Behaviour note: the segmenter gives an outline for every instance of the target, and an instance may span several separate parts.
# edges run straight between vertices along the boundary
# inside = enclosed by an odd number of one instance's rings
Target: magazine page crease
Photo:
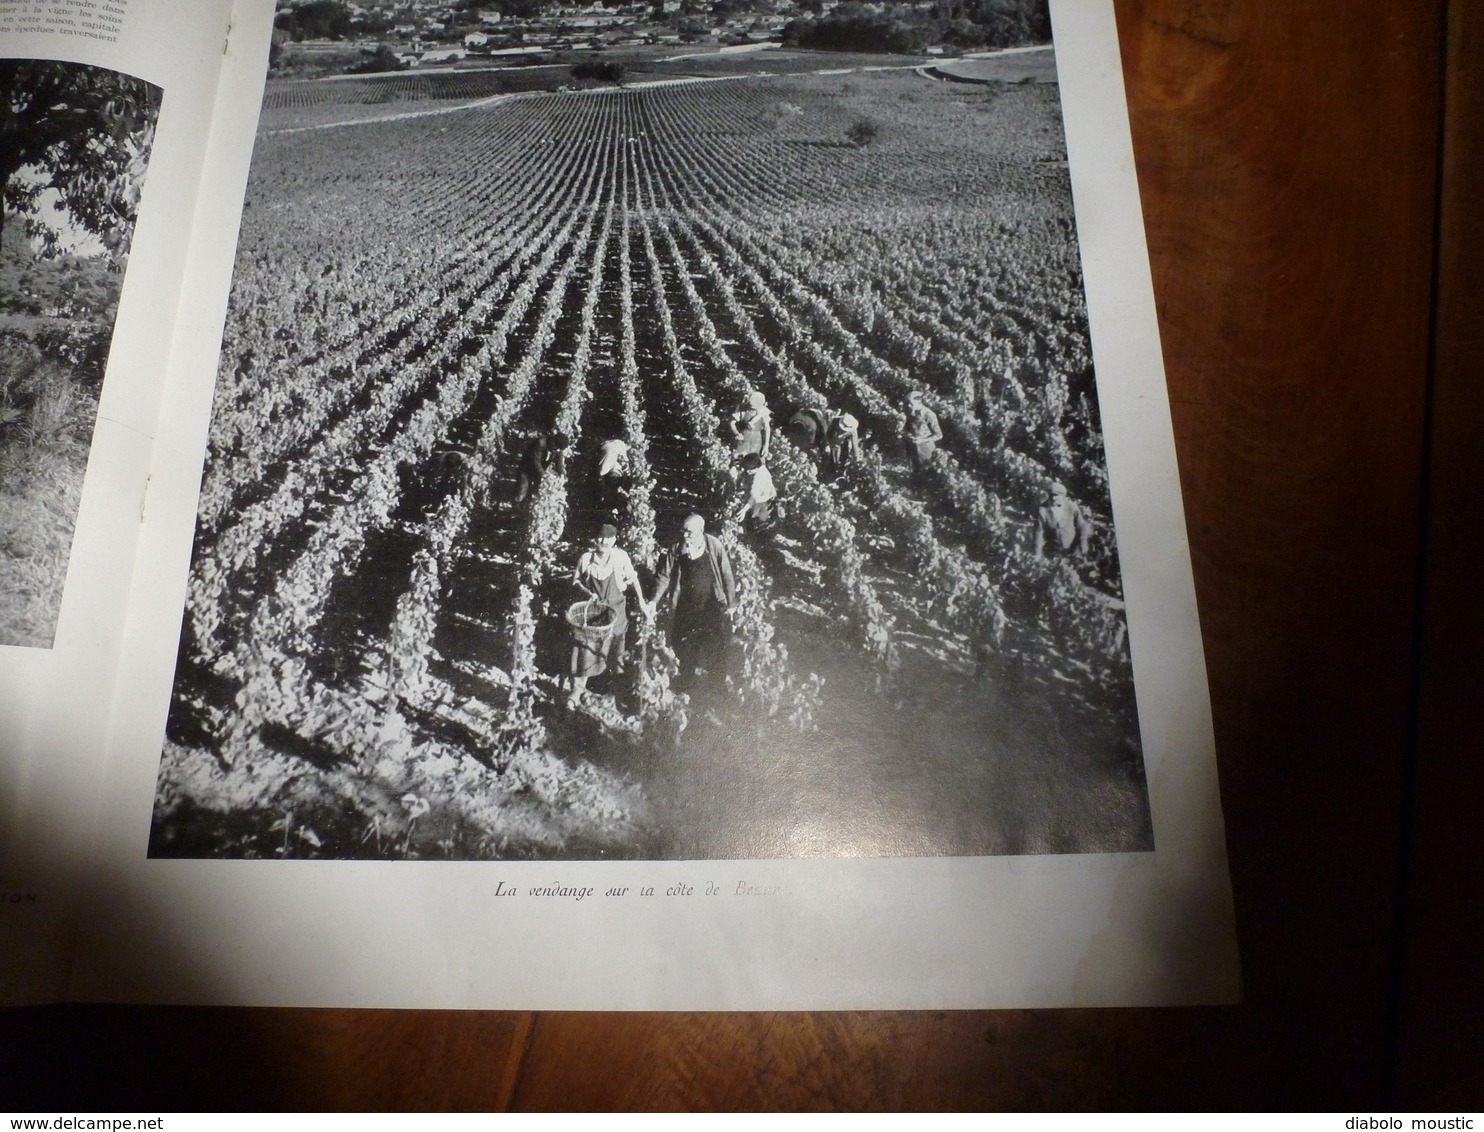
[[[248,161],[260,103],[273,5],[265,0],[234,0],[217,56],[221,65],[211,100],[202,106],[204,147],[170,357],[161,387],[160,419],[139,539],[139,567],[132,580],[124,636],[126,657],[138,656],[138,636],[159,637],[161,624],[178,628],[192,529],[171,518],[194,510],[214,380]],[[144,854],[136,812],[129,805],[128,784],[138,778],[130,764],[129,732],[144,718],[154,728],[163,728],[159,698],[142,694],[135,684],[136,669],[126,662],[121,672],[111,715],[103,805],[96,823],[90,876],[96,880],[82,896],[86,922],[79,935],[79,961],[74,967],[74,998],[98,997],[75,989],[88,984],[97,949],[118,946],[118,939],[91,926],[114,916],[173,935],[168,916],[146,908],[120,867]],[[178,565],[165,572],[158,565],[162,553]],[[185,459],[178,442],[182,427],[188,436]]]

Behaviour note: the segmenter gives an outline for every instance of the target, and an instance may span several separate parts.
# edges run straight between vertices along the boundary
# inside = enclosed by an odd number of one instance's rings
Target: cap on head
[[[760,410],[766,408],[766,398],[761,392],[755,391],[748,396],[748,402],[753,409]]]
[[[599,538],[617,538],[618,532],[616,526],[610,523],[604,523],[600,526],[598,534]]]
[[[857,428],[859,423],[857,419],[851,413],[844,413],[840,419],[841,426],[847,430],[853,430]]]
[[[1055,497],[1064,497],[1068,494],[1067,489],[1060,481],[1053,481],[1049,486],[1048,490],[1049,494]]]
[[[921,390],[915,390],[910,391],[907,398],[909,402],[920,402],[923,398],[923,394]]]

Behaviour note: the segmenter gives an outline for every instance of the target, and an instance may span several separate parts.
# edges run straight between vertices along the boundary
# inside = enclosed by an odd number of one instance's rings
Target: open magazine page
[[[204,316],[172,377],[131,610],[99,856],[72,993],[79,997],[263,1004],[543,1008],[832,1008],[1161,1004],[1232,1001],[1237,967],[1206,686],[1111,5],[1053,5],[1054,38],[969,58],[840,55],[796,43],[754,51],[635,46],[628,55],[447,60],[424,44],[413,71],[387,46],[377,75],[269,79],[252,159],[225,150],[211,171],[211,207],[227,213],[247,187],[234,263],[228,223],[198,226],[191,286],[218,303],[232,280],[219,359]],[[216,366],[214,398],[196,369]]]
[[[0,892],[0,979],[8,1001],[55,996],[60,992],[70,885],[94,824],[104,775],[108,716],[122,643],[127,601],[196,196],[231,7],[229,0],[69,0],[50,4],[0,3],[0,357]]]

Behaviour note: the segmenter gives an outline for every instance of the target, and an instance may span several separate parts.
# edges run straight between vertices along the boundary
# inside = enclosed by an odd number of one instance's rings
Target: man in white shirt
[[[777,524],[776,502],[778,497],[774,482],[760,455],[753,453],[744,456],[741,462],[744,497],[738,509],[735,513],[750,535],[765,538],[771,536]]]
[[[624,440],[615,438],[603,442],[595,481],[593,503],[598,516],[616,522],[620,517],[626,500],[629,445]]]

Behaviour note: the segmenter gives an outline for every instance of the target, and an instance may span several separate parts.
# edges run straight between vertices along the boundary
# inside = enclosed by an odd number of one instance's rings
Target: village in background
[[[574,65],[578,80],[622,81],[624,55],[651,57],[679,50],[761,51],[773,47],[921,54],[942,57],[1050,41],[1046,0],[907,0],[897,3],[839,3],[835,0],[655,0],[645,3],[596,2],[584,6],[544,0],[372,0],[360,4],[333,0],[306,0],[280,3],[270,59],[270,74],[281,79],[389,72],[425,67]]]

